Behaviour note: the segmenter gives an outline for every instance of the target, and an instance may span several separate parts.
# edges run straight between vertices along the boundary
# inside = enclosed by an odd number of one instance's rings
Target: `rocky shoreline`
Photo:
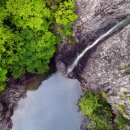
[[[33,74],[26,74],[23,78],[19,79],[17,79],[9,78],[9,81],[7,83],[7,89],[5,91],[1,91],[0,94],[0,130],[9,130],[11,129],[13,124],[12,123],[11,116],[12,116],[15,109],[16,107],[17,109],[17,104],[20,99],[26,97],[26,91],[28,90],[32,90],[37,89],[37,88],[41,81],[42,80],[45,78],[46,78],[46,76]]]
[[[5,91],[1,92],[0,93],[0,130],[10,130],[10,129],[12,126],[11,117],[13,113],[13,110],[16,105],[20,99],[20,98],[24,96],[26,92],[26,83],[21,81],[13,81],[12,79],[12,81],[7,84],[9,84],[7,89]]]

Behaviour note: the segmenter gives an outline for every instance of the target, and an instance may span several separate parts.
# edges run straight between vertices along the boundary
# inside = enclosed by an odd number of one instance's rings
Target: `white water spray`
[[[99,43],[103,40],[104,40],[111,35],[117,32],[123,28],[130,23],[130,17],[129,15],[126,19],[120,22],[116,25],[113,27],[108,31],[97,39],[93,44],[83,50],[80,55],[76,58],[74,62],[67,70],[67,75],[69,75],[74,69],[77,65],[78,63],[81,59],[87,52],[93,48]]]

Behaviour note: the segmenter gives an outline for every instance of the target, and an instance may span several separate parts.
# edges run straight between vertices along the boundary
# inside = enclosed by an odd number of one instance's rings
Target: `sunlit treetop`
[[[19,78],[28,72],[32,73],[43,74],[49,70],[49,66],[50,60],[53,56],[56,50],[56,46],[60,43],[60,38],[67,37],[72,35],[72,26],[77,18],[77,14],[76,16],[75,11],[74,0],[40,0],[1,0],[0,3],[0,90],[4,89],[5,82],[8,76],[12,76],[15,78]]]

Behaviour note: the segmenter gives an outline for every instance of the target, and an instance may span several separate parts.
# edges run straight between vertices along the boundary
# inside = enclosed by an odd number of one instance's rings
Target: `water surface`
[[[28,91],[27,93],[27,97],[23,99],[21,99],[19,103],[17,109],[16,109],[12,118],[13,122],[13,126],[12,130],[80,130],[81,121],[81,117],[79,111],[78,113],[78,108],[77,104],[78,100],[82,94],[79,82],[77,80],[69,79],[65,78],[61,73],[57,73],[52,75],[49,79],[43,81],[39,88],[35,91]]]

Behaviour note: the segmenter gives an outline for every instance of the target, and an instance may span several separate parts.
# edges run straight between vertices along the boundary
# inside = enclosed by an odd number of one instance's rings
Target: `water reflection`
[[[38,90],[34,91],[28,91],[27,94],[27,98],[23,99],[21,99],[18,105],[18,108],[16,109],[12,118],[13,122],[13,129],[11,130],[80,130],[80,126],[81,120],[80,115],[78,111],[77,102],[81,95],[81,90],[79,82],[76,80],[68,79],[65,77],[60,73],[57,73],[53,75],[47,80],[43,81]]]

